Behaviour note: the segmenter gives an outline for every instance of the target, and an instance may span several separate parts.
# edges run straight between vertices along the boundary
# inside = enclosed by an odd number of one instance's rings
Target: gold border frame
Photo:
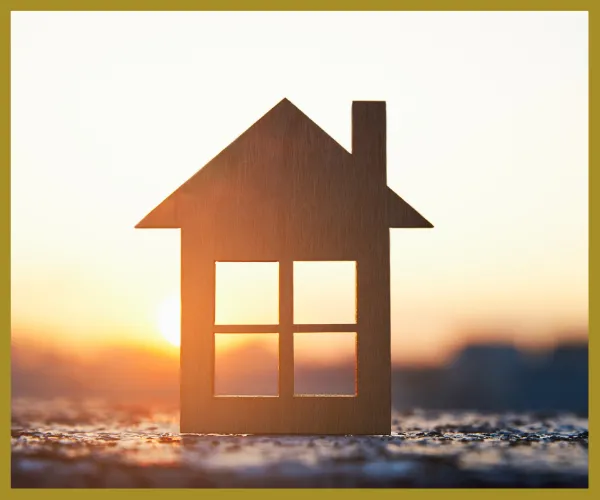
[[[346,10],[491,11],[587,11],[589,36],[589,125],[589,255],[590,367],[589,380],[592,387],[594,356],[599,357],[592,348],[593,287],[592,278],[595,269],[591,261],[591,252],[594,242],[592,226],[594,204],[593,193],[592,117],[598,115],[596,101],[590,98],[593,85],[591,63],[598,52],[595,48],[594,26],[598,24],[595,14],[600,8],[595,2],[582,0],[523,0],[493,0],[485,2],[470,0],[433,0],[426,2],[414,0],[393,1],[387,0],[372,0],[368,2],[332,0],[205,0],[200,2],[191,0],[89,0],[85,2],[70,0],[10,0],[0,5],[0,66],[2,75],[0,89],[2,114],[0,152],[0,253],[2,265],[0,269],[0,318],[2,322],[5,348],[0,350],[1,384],[3,397],[1,423],[3,428],[9,430],[11,417],[10,382],[10,143],[10,25],[11,11],[185,11],[208,10]],[[343,498],[376,496],[381,499],[399,495],[433,497],[437,495],[459,498],[484,494],[488,497],[504,498],[507,493],[520,497],[542,495],[546,498],[559,496],[570,497],[589,496],[595,483],[593,472],[594,458],[590,448],[589,471],[589,488],[584,490],[540,489],[517,490],[493,489],[436,489],[404,490],[386,489],[361,491],[345,489],[335,490],[301,489],[297,490],[261,489],[219,489],[198,491],[189,489],[161,489],[145,490],[142,494],[155,498],[162,496],[185,496],[189,498],[199,494],[229,499],[241,494],[265,500],[268,496],[274,499],[284,495],[288,498],[298,498],[307,494]],[[7,445],[2,456],[2,481],[10,496],[25,498],[36,495],[58,498],[86,496],[91,499],[104,494],[118,498],[127,495],[138,495],[137,490],[100,489],[96,490],[58,489],[46,490],[10,489],[10,436],[7,431]],[[594,398],[589,398],[590,428],[595,414]]]

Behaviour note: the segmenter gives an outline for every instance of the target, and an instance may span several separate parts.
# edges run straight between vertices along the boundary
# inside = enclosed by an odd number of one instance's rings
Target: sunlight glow
[[[167,341],[174,346],[180,347],[180,329],[181,307],[179,297],[175,296],[170,296],[162,302],[158,310],[158,325],[160,332]]]

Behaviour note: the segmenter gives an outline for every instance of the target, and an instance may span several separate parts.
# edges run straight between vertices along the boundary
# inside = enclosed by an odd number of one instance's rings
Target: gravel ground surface
[[[525,414],[481,414],[470,412],[414,412],[393,414],[393,433],[388,436],[309,436],[179,435],[177,411],[105,405],[99,402],[40,401],[15,400],[13,404],[12,425],[12,487],[365,487],[588,487],[588,419],[566,414],[543,415]]]

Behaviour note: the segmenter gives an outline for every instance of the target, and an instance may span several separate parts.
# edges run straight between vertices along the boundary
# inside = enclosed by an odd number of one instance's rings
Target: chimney
[[[369,177],[382,186],[387,186],[386,163],[386,101],[354,101],[352,105],[352,153],[358,163],[368,170]]]

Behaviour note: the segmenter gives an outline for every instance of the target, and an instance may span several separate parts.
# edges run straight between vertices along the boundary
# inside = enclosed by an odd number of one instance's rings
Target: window
[[[276,325],[279,321],[278,262],[216,262],[215,325],[233,325],[256,324]]]
[[[353,261],[319,262],[311,261],[283,262],[216,262],[214,331],[215,337],[215,396],[257,395],[286,397],[329,396],[356,396],[356,365],[358,332],[357,325],[357,263]],[[249,341],[253,335],[255,343]],[[257,348],[261,341],[263,348]]]
[[[318,395],[345,396],[356,396],[356,332],[328,332],[316,333],[294,333],[294,395],[299,396],[314,396]]]
[[[246,334],[225,334],[215,333],[215,365],[214,392],[215,396],[278,396],[278,335],[270,333]]]
[[[347,261],[323,262],[303,261],[293,263],[294,279],[293,293],[294,305],[294,324],[356,324],[356,263]]]

